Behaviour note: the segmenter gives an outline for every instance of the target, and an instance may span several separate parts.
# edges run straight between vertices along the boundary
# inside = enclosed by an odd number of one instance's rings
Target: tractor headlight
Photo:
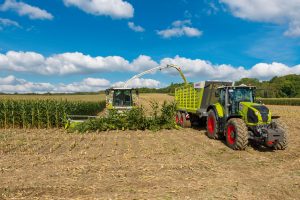
[[[258,123],[258,117],[259,113],[257,111],[253,111],[255,110],[249,108],[247,112],[247,119],[249,123],[254,123],[254,124]]]

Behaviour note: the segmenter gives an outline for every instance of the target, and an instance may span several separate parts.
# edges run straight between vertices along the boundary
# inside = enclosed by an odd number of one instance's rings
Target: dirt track
[[[290,128],[290,147],[285,151],[271,151],[249,146],[246,151],[232,151],[221,141],[211,140],[206,137],[204,130],[188,129],[155,132],[129,131],[94,133],[84,135],[68,134],[61,130],[0,130],[0,198],[33,199],[31,198],[52,199],[64,198],[69,199],[79,198],[86,199],[187,199],[297,199],[300,195],[300,138],[299,134],[300,126],[300,107],[276,106],[269,106],[274,114],[280,115]]]

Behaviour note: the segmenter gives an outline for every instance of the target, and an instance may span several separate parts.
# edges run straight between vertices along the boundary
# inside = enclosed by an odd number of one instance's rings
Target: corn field
[[[264,104],[273,105],[287,105],[296,106],[300,106],[300,98],[259,98],[258,100],[262,101]]]
[[[96,115],[104,109],[105,105],[105,101],[99,102],[79,102],[48,100],[0,100],[0,128],[58,128],[63,127],[67,119],[67,115]]]

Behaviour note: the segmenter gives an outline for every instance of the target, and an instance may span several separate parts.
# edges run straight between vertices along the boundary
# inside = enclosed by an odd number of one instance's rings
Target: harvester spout
[[[186,85],[188,84],[186,79],[180,67],[172,64],[169,64],[165,66],[160,66],[150,69],[139,74],[132,77],[132,78],[125,82],[124,86],[123,87],[123,88],[127,88],[129,83],[133,80],[141,77],[142,76],[153,72],[158,70],[162,71],[160,70],[171,68],[175,68],[179,73],[184,82],[185,86]]]

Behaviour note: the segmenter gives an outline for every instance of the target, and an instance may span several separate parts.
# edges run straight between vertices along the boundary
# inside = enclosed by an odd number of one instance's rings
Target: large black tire
[[[279,120],[277,119],[273,119],[272,121],[276,124],[277,128],[281,129],[283,132],[283,140],[282,142],[278,142],[274,144],[273,148],[276,150],[285,150],[288,146],[288,141],[287,128],[285,124]]]
[[[206,127],[206,135],[211,139],[217,139],[219,138],[218,123],[216,115],[213,109],[209,110],[208,113]]]
[[[248,144],[248,129],[245,123],[242,119],[238,118],[232,118],[227,122],[225,132],[226,138],[226,142],[229,147],[234,150],[245,150]]]

